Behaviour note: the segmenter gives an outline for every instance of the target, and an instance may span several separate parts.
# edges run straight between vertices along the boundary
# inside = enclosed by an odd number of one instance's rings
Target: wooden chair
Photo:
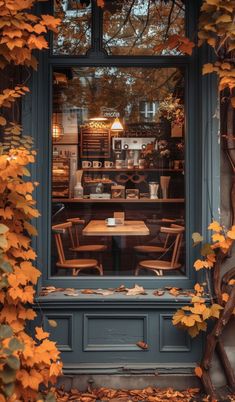
[[[141,269],[146,269],[155,272],[158,276],[162,276],[164,271],[179,269],[182,265],[178,262],[180,254],[184,230],[184,227],[177,225],[173,225],[170,227],[161,227],[160,232],[171,236],[174,235],[175,239],[173,243],[169,246],[166,252],[171,251],[171,260],[144,260],[139,262],[135,270],[136,277]]]
[[[103,269],[102,265],[98,263],[97,259],[74,259],[66,260],[64,250],[62,239],[62,234],[66,234],[72,226],[71,222],[66,223],[60,224],[52,226],[52,230],[55,236],[56,245],[59,258],[59,260],[56,264],[57,267],[67,269],[72,269],[72,276],[77,276],[81,270],[85,270],[92,269],[98,270],[100,275],[103,275]]]
[[[70,223],[71,223],[71,227],[68,228],[70,238],[72,247],[70,249],[71,251],[78,252],[87,252],[100,253],[106,250],[107,250],[107,246],[102,244],[93,244],[81,245],[79,239],[79,225],[84,225],[85,221],[79,218],[71,218],[66,220]]]
[[[141,245],[134,246],[134,250],[138,253],[146,254],[155,253],[164,253],[168,250],[170,243],[171,234],[168,233],[165,238],[165,240],[162,246],[153,245],[149,244]],[[171,223],[171,225],[169,226],[174,227],[174,224],[171,222],[175,222],[177,220],[173,219],[169,219],[163,218],[158,222],[165,223]]]

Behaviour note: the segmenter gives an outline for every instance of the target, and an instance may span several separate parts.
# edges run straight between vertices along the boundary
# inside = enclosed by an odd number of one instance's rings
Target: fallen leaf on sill
[[[113,295],[114,293],[114,291],[109,290],[97,289],[95,292],[95,294],[99,294],[105,296]]]
[[[120,285],[118,288],[114,289],[116,293],[117,292],[126,292],[128,289],[124,286],[126,285]]]
[[[106,296],[113,295],[114,293],[115,292],[110,290],[104,289],[84,289],[80,292],[83,294],[96,294]]]
[[[165,291],[161,290],[155,290],[153,293],[154,296],[161,296],[165,294]]]
[[[95,294],[95,290],[93,289],[84,289],[80,292],[83,294]]]
[[[127,290],[127,296],[143,295],[146,295],[147,294],[142,286],[138,286],[137,284],[133,287],[135,288],[129,288],[125,289]]]
[[[137,346],[144,350],[147,350],[148,348],[148,344],[142,341],[140,341],[136,343]]]
[[[74,297],[79,296],[79,293],[70,291],[66,291],[68,292],[64,292],[64,295],[69,296],[73,296]]]
[[[180,293],[180,292],[179,288],[172,287],[169,291],[170,294],[174,296],[178,296]]]

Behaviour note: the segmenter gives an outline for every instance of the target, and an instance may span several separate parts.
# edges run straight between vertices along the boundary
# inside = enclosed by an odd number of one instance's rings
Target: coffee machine
[[[120,159],[120,155],[122,155],[121,159],[127,160],[128,158],[132,158],[134,161],[134,165],[137,166],[141,151],[145,150],[148,144],[152,144],[157,140],[153,137],[144,138],[128,137],[114,137],[112,140],[112,148],[116,156],[117,154]]]

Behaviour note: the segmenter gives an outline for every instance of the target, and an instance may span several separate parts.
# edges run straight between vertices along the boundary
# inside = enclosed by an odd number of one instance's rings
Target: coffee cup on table
[[[98,161],[93,161],[93,168],[101,168],[102,166],[102,162]]]
[[[92,166],[92,162],[88,161],[83,161],[82,164],[82,168],[91,168]]]
[[[107,218],[105,221],[107,226],[113,227],[111,226],[116,226],[116,222],[115,218]]]
[[[104,167],[107,168],[112,168],[114,164],[112,161],[105,161],[104,163]]]

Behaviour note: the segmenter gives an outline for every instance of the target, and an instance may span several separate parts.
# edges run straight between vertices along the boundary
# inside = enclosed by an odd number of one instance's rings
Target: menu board
[[[110,158],[111,153],[110,144],[110,130],[107,128],[90,128],[81,128],[81,149],[80,153],[82,158]]]

